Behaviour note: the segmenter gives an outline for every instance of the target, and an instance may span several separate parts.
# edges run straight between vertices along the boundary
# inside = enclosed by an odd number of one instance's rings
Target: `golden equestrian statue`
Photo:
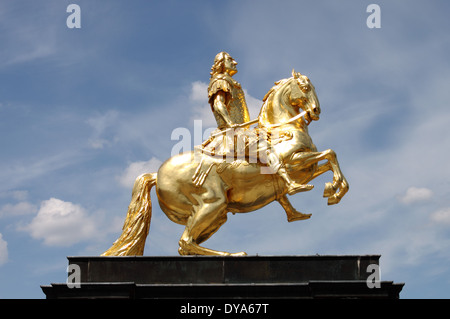
[[[313,186],[306,183],[329,170],[333,173],[333,181],[325,184],[324,197],[328,198],[328,205],[337,204],[350,188],[340,169],[335,152],[330,149],[318,152],[308,133],[308,125],[313,121],[318,121],[321,110],[314,87],[306,75],[292,71],[292,77],[277,81],[265,96],[259,116],[254,120],[250,121],[242,87],[231,77],[237,72],[235,60],[226,52],[219,52],[214,61],[208,93],[209,101],[219,128],[205,141],[193,151],[173,156],[162,164],[157,173],[144,174],[136,178],[132,192],[132,197],[121,235],[102,256],[118,256],[143,255],[145,243],[149,231],[152,208],[150,189],[155,186],[160,207],[170,220],[186,227],[180,239],[178,251],[180,255],[206,255],[243,256],[245,252],[231,253],[213,250],[199,245],[209,238],[226,222],[228,213],[246,213],[259,209],[275,200],[281,204],[289,222],[307,219],[312,215],[299,212],[289,202],[288,195],[310,190]]]

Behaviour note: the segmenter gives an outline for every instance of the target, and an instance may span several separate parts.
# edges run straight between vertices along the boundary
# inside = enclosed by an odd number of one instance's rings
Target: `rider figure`
[[[208,89],[208,98],[219,129],[222,130],[235,127],[239,124],[251,121],[245,99],[244,93],[240,84],[231,77],[237,73],[236,62],[227,52],[221,52],[216,55],[212,68],[211,77]],[[272,170],[277,174],[285,181],[288,188],[288,194],[291,195],[298,192],[310,190],[313,186],[296,183],[289,177],[286,170],[279,157],[271,147],[267,153],[267,161]]]

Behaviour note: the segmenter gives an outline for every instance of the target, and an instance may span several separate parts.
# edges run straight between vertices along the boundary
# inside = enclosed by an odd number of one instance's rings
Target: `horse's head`
[[[307,126],[312,120],[319,120],[320,111],[320,105],[314,88],[307,76],[298,73],[293,70],[292,77],[275,82],[275,86],[268,91],[263,100],[264,103],[259,116],[259,122],[261,126],[268,126],[276,124],[290,123],[300,114],[304,112],[304,118]]]
[[[296,106],[300,108],[306,112],[305,118],[308,123],[314,120],[319,120],[319,116],[321,112],[319,100],[318,99],[314,87],[307,76],[296,72],[293,69],[292,73],[293,81],[291,85],[290,103],[292,106]]]

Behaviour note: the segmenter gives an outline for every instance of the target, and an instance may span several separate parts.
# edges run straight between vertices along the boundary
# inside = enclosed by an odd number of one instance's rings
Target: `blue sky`
[[[67,256],[100,255],[119,235],[129,202],[134,178],[142,172],[153,172],[168,158],[178,141],[170,138],[175,129],[185,128],[193,132],[194,120],[202,120],[203,129],[214,126],[214,119],[207,104],[206,88],[214,56],[222,50],[229,52],[239,63],[236,78],[245,89],[252,119],[257,116],[263,96],[277,80],[289,77],[292,69],[308,75],[315,86],[322,108],[321,120],[310,124],[310,134],[319,150],[334,149],[351,189],[338,205],[328,206],[322,197],[323,185],[332,179],[330,172],[314,180],[315,190],[289,197],[299,211],[314,214],[310,220],[288,223],[279,204],[273,203],[252,214],[230,215],[227,223],[204,245],[214,249],[246,252],[252,255],[381,254],[381,279],[406,283],[401,298],[450,298],[450,171],[445,163],[450,156],[450,107],[450,58],[450,4],[445,1],[249,1],[65,1],[47,0],[32,1],[4,0],[0,4],[0,262],[0,298],[45,298],[39,285],[66,281]],[[153,219],[144,255],[177,255],[177,242],[184,228],[169,221],[159,208],[153,191]],[[81,29],[70,29],[66,27],[67,5],[77,3],[81,9]],[[368,29],[366,8],[372,2],[381,7],[381,29]],[[192,145],[199,139],[191,136]]]

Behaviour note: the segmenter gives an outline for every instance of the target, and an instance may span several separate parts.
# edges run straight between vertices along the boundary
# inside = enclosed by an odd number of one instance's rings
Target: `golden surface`
[[[227,52],[221,52],[216,57],[212,69],[208,95],[210,104],[219,128],[207,140],[190,152],[174,156],[162,164],[157,173],[143,174],[136,179],[122,234],[102,256],[142,255],[150,224],[151,214],[150,189],[155,186],[160,207],[171,221],[186,226],[179,242],[179,255],[245,255],[245,252],[231,253],[208,249],[200,245],[216,232],[227,221],[227,213],[244,213],[256,210],[276,200],[281,204],[289,222],[307,219],[312,215],[298,212],[289,202],[288,195],[312,189],[308,182],[327,171],[333,171],[333,181],[325,185],[324,195],[330,205],[338,203],[348,190],[349,186],[341,171],[334,151],[329,149],[319,153],[308,133],[308,125],[313,121],[319,120],[320,106],[314,87],[306,76],[292,70],[292,77],[276,82],[266,95],[258,118],[250,121],[243,91],[240,84],[231,77],[237,72],[236,63]]]

